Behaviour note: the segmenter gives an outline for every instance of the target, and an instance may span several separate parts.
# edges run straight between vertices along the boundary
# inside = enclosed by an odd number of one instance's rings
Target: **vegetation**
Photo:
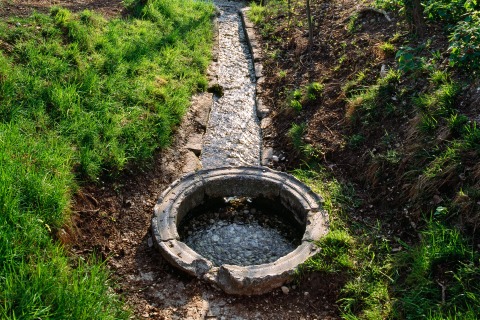
[[[177,124],[188,106],[191,93],[207,88],[204,73],[210,58],[212,5],[204,2],[185,0],[128,2],[131,14],[127,18],[107,20],[88,10],[76,14],[55,6],[48,15],[36,13],[27,18],[12,18],[0,21],[0,305],[0,318],[5,319],[46,319],[106,319],[129,318],[118,297],[113,292],[108,274],[102,264],[94,258],[84,262],[78,257],[70,257],[54,237],[68,219],[71,197],[82,181],[94,182],[104,175],[113,176],[130,164],[151,158],[155,150],[168,144],[172,127]]]
[[[479,68],[479,3],[475,0],[442,1],[380,0],[364,3],[371,16],[360,10],[351,10],[339,20],[327,20],[338,13],[333,8],[342,6],[333,0],[329,5],[312,2],[312,15],[316,33],[336,36],[313,39],[317,50],[301,49],[301,40],[291,40],[307,30],[301,22],[306,15],[304,1],[288,1],[288,8],[292,8],[292,22],[279,26],[278,17],[286,13],[287,1],[272,0],[265,6],[253,4],[250,14],[264,35],[273,81],[278,87],[297,88],[292,91],[271,90],[280,110],[296,109],[295,117],[289,112],[280,113],[276,121],[291,122],[284,141],[298,160],[286,167],[325,198],[324,206],[332,220],[330,233],[318,243],[322,251],[302,266],[301,272],[320,272],[346,279],[339,300],[341,314],[346,319],[474,319],[479,315],[480,287],[480,258],[477,229],[480,222],[480,137],[476,104]],[[376,26],[374,14],[383,14],[382,9],[400,21],[388,34],[384,26],[386,19]],[[321,98],[311,103],[302,95],[309,83],[322,83]],[[377,26],[384,33],[375,44],[375,55],[367,56],[361,52],[371,50],[366,39],[374,37]],[[344,139],[335,150],[330,140],[339,136]],[[301,69],[304,63],[304,71],[289,69],[289,64]],[[335,23],[341,23],[343,28],[335,29]],[[328,114],[333,114],[334,121],[329,122]],[[401,225],[402,230],[395,230],[394,224]],[[276,76],[279,68],[284,77]],[[321,59],[329,59],[323,65]]]

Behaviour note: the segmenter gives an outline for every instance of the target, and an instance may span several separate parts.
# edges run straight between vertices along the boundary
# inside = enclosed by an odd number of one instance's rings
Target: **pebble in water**
[[[263,264],[272,262],[294,250],[300,241],[299,235],[292,226],[273,214],[265,214],[265,212],[255,208],[253,215],[251,210],[244,207],[250,204],[245,203],[230,205],[201,213],[187,219],[180,225],[179,230],[182,241],[194,250],[208,259],[218,266],[225,264],[231,264],[245,266]],[[210,218],[216,215],[220,217],[216,220]]]

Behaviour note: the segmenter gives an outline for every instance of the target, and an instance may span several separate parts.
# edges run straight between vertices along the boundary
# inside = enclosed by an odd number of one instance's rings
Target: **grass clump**
[[[312,169],[298,169],[294,171],[295,176],[306,183],[316,192],[324,197],[324,208],[329,213],[330,225],[330,230],[328,234],[316,243],[321,249],[320,253],[311,258],[301,266],[301,272],[314,271],[334,275],[338,275],[347,279],[341,291],[339,302],[343,317],[347,319],[380,319],[387,318],[392,314],[394,298],[390,294],[393,273],[389,242],[381,235],[381,226],[369,227],[358,225],[352,228],[348,217],[349,213],[354,211],[360,204],[352,186],[342,184],[332,178],[320,166]]]
[[[480,312],[480,288],[478,276],[480,272],[480,257],[457,230],[445,226],[433,220],[429,220],[426,230],[422,232],[422,239],[420,244],[410,248],[405,252],[398,254],[395,263],[399,270],[403,271],[408,275],[400,282],[399,292],[400,298],[396,306],[397,317],[412,319],[417,318],[440,319],[475,319]]]
[[[0,201],[2,205],[0,209],[0,301],[0,318],[5,319],[14,319],[23,318],[30,319],[47,318],[70,319],[89,319],[96,318],[107,319],[128,318],[128,314],[122,308],[119,298],[111,292],[107,271],[98,262],[87,263],[77,259],[68,257],[63,249],[51,239],[51,234],[61,226],[70,205],[70,197],[76,188],[71,166],[74,161],[74,152],[65,139],[53,133],[38,136],[32,123],[24,123],[22,126],[31,127],[31,131],[26,131],[17,124],[0,124],[0,180]],[[73,268],[71,259],[78,265]]]
[[[33,318],[78,319],[117,319],[128,318],[119,297],[113,293],[107,271],[94,257],[87,263],[69,255],[52,237],[67,221],[72,196],[81,180],[95,181],[102,175],[114,175],[132,163],[151,158],[155,150],[168,144],[172,128],[179,122],[187,107],[192,93],[206,89],[205,71],[210,59],[213,5],[206,2],[187,0],[129,2],[133,15],[108,21],[90,10],[75,14],[63,8],[53,8],[49,15],[35,14],[26,18],[12,18],[0,22],[0,185],[0,318],[5,319]]]
[[[389,70],[387,74],[384,78],[379,78],[376,85],[371,86],[359,93],[347,99],[348,103],[346,117],[352,121],[352,122],[359,121],[364,124],[384,118],[394,112],[394,105],[390,102],[392,96],[395,92],[395,87],[400,78],[400,73],[395,70]]]

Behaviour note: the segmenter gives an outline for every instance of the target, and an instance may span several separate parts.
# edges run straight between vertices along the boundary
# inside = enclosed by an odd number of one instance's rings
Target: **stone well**
[[[319,250],[313,242],[326,234],[328,226],[327,215],[321,208],[322,199],[309,188],[289,174],[274,171],[264,167],[228,167],[224,168],[202,170],[189,174],[174,182],[163,192],[154,209],[154,217],[152,221],[152,230],[155,245],[169,262],[178,268],[189,274],[205,280],[219,287],[227,293],[243,295],[263,294],[291,280],[298,265],[305,261]],[[247,266],[241,266],[225,264],[217,267],[210,261],[196,252],[181,241],[177,229],[180,223],[187,213],[210,199],[220,197],[237,197],[264,198],[281,203],[298,223],[305,228],[301,244],[293,251],[271,263]]]

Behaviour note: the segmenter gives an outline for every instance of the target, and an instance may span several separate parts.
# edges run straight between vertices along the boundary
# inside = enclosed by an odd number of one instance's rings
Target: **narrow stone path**
[[[209,120],[203,142],[201,160],[203,168],[216,168],[224,166],[255,165],[260,165],[262,140],[259,122],[256,115],[255,94],[255,75],[252,57],[248,47],[240,16],[239,11],[246,4],[236,1],[213,0],[220,13],[218,20],[218,59],[211,67],[218,85],[223,88],[223,96],[214,98]]]

